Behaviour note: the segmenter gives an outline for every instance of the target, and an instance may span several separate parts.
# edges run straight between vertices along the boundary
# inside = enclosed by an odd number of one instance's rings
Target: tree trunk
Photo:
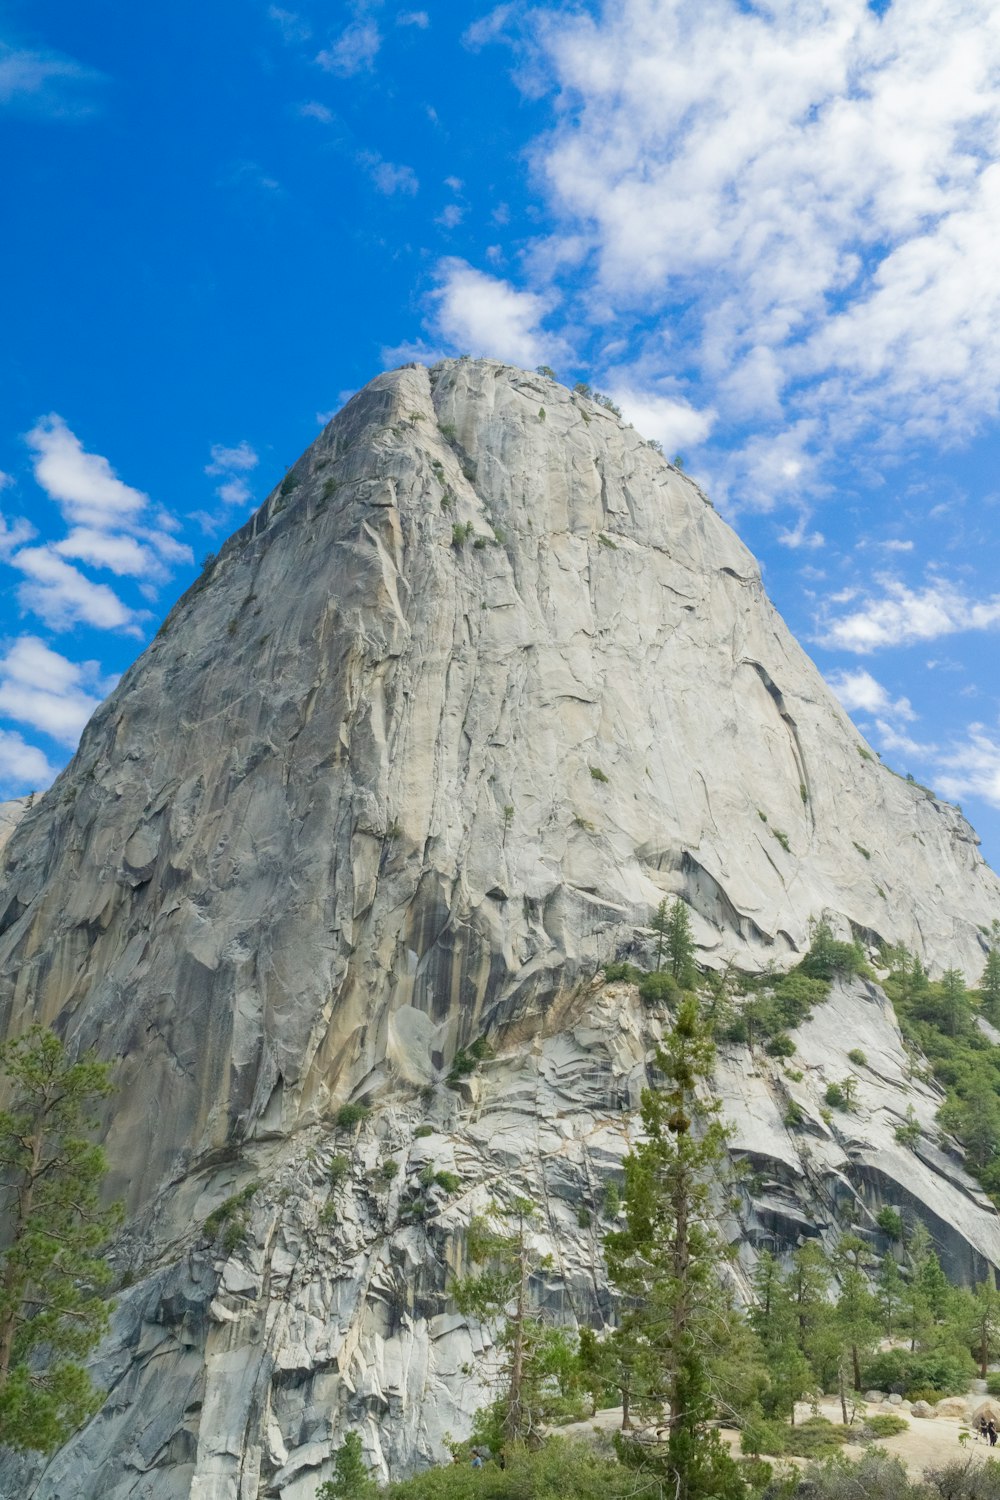
[[[17,1272],[12,1254],[23,1235],[32,1210],[34,1188],[41,1164],[44,1137],[39,1129],[32,1140],[32,1153],[30,1165],[25,1168],[26,1180],[18,1192],[18,1204],[16,1222],[7,1253],[7,1265],[3,1280],[3,1300],[8,1301],[13,1295]],[[0,1387],[5,1382],[10,1370],[14,1340],[19,1325],[20,1303],[15,1301],[11,1303],[6,1314],[0,1323]]]
[[[852,1342],[851,1348],[854,1382],[854,1389],[859,1392],[862,1388],[862,1377],[858,1346]]]
[[[842,1415],[842,1419],[844,1426],[848,1426],[848,1415],[846,1399],[846,1385],[844,1375],[844,1370],[843,1361],[841,1360],[838,1365],[838,1386]]]

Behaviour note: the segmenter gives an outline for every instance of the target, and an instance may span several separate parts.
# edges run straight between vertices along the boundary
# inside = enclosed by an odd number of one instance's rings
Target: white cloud
[[[452,203],[445,206],[435,222],[447,229],[453,229],[461,223],[465,214],[464,206]]]
[[[0,789],[5,796],[43,789],[49,785],[56,775],[56,769],[51,765],[42,751],[35,746],[28,744],[18,732],[0,729]]]
[[[827,681],[848,713],[859,712],[878,715],[885,719],[892,718],[907,722],[912,721],[916,716],[908,699],[903,697],[893,700],[885,687],[864,669],[840,669],[827,675]]]
[[[561,340],[544,332],[539,326],[551,306],[550,298],[528,291],[517,290],[506,281],[486,275],[457,258],[447,258],[438,263],[439,287],[431,296],[435,331],[449,346],[461,352],[490,356],[518,365],[532,367],[556,355],[563,346]]]
[[[213,475],[226,474],[234,471],[243,472],[249,471],[257,467],[259,460],[258,453],[243,439],[235,448],[215,443],[211,449],[211,460],[205,469],[206,474]]]
[[[107,585],[95,583],[48,548],[41,546],[21,548],[10,560],[11,564],[25,575],[27,581],[20,585],[17,594],[22,607],[35,613],[55,630],[67,630],[78,624],[86,624],[101,629],[119,630],[132,634],[139,634],[139,614],[128,607]]]
[[[168,575],[166,570],[151,549],[138,541],[135,537],[118,533],[113,534],[87,527],[73,527],[65,538],[51,545],[50,550],[58,555],[111,571],[117,575],[162,581]]]
[[[13,485],[14,482],[12,476],[0,470],[0,491]]]
[[[316,62],[325,70],[343,77],[349,77],[372,68],[381,44],[381,36],[377,26],[372,21],[357,21],[345,29],[336,41],[317,55]]]
[[[825,536],[817,530],[811,532],[807,530],[808,518],[806,513],[802,511],[794,527],[784,529],[778,533],[777,539],[780,544],[793,550],[805,549],[814,550],[821,548],[825,545]]]
[[[837,618],[826,618],[820,640],[826,645],[848,650],[856,654],[869,654],[878,649],[934,639],[963,631],[989,629],[1000,625],[1000,596],[981,602],[972,601],[949,583],[936,581],[920,589],[912,589],[901,581],[888,577],[878,579],[885,591],[880,598],[867,597],[859,608]]]
[[[79,440],[69,429],[61,417],[53,413],[39,422],[26,439],[34,454],[34,471],[36,482],[60,507],[66,520],[71,523],[105,529],[133,523],[148,503],[148,496],[120,481],[106,458],[86,452]]]
[[[247,441],[241,440],[234,448],[215,443],[211,449],[211,460],[205,467],[205,473],[214,476],[221,476],[223,480],[216,488],[216,494],[225,506],[241,506],[249,504],[253,498],[251,489],[243,476],[252,471],[259,464],[259,455]]]
[[[808,453],[833,463],[867,431],[889,446],[925,437],[960,438],[1000,410],[1000,280],[995,273],[995,248],[1000,230],[1000,89],[1000,17],[992,0],[896,0],[879,14],[864,0],[792,0],[785,6],[753,6],[738,0],[623,0],[600,7],[535,7],[524,24],[545,59],[558,107],[554,128],[534,143],[533,162],[558,228],[532,257],[537,269],[573,266],[581,320],[661,320],[682,346],[683,363],[718,408],[721,423],[751,420],[759,437],[809,421]],[[727,483],[739,503],[772,505],[776,497],[757,483],[751,455],[729,461]],[[518,12],[502,5],[466,33],[467,44],[481,45],[511,26]],[[815,486],[816,463],[806,462],[800,485]]]
[[[29,635],[17,639],[0,661],[0,713],[19,722],[28,724],[72,748],[77,744],[81,731],[101,700],[87,689],[92,686],[103,687],[96,662],[78,664],[53,651],[37,637]]]
[[[615,402],[622,410],[624,418],[632,423],[642,436],[658,441],[669,454],[686,447],[699,445],[707,438],[715,422],[716,414],[713,409],[697,410],[683,399],[627,384],[611,382],[609,393]]]
[[[427,10],[418,11],[402,11],[396,14],[396,24],[405,27],[415,27],[419,29],[427,29],[431,23]]]

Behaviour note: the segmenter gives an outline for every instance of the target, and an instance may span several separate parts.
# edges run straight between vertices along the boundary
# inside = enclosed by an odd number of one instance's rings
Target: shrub
[[[354,1127],[366,1119],[370,1113],[369,1108],[359,1103],[347,1103],[339,1108],[335,1117],[335,1124],[337,1128],[346,1130]]]
[[[863,1434],[864,1438],[880,1439],[894,1436],[906,1430],[909,1425],[908,1421],[903,1417],[894,1413],[873,1413],[864,1419]]]
[[[471,522],[465,523],[454,523],[452,530],[452,545],[456,548],[461,548],[472,535],[474,528]]]
[[[428,1124],[418,1126],[413,1135],[415,1139],[420,1139],[428,1137],[435,1134],[434,1127]]]
[[[867,1061],[866,1054],[859,1048],[854,1048],[849,1051],[848,1056],[849,1061],[856,1066],[861,1067],[867,1066]]]
[[[433,1174],[433,1183],[449,1194],[460,1190],[462,1180],[460,1176],[447,1170],[439,1170]]]
[[[881,1209],[876,1218],[876,1222],[880,1230],[895,1242],[902,1240],[903,1234],[903,1221],[900,1212],[890,1206],[886,1206]]]
[[[993,1458],[980,1463],[971,1458],[954,1461],[939,1470],[927,1470],[924,1478],[931,1487],[931,1494],[943,1500],[995,1500],[1000,1493],[1000,1463]]]
[[[784,1117],[784,1123],[786,1127],[794,1128],[802,1125],[804,1120],[804,1113],[800,1104],[794,1100],[789,1100]]]
[[[786,853],[790,853],[790,843],[787,834],[780,830],[774,828],[770,829],[774,837],[780,844]]]
[[[589,769],[591,777],[596,781],[600,783],[608,783],[610,779],[607,775],[601,768],[591,765]]]
[[[589,1209],[584,1204],[580,1204],[577,1209],[577,1226],[584,1229],[589,1227],[591,1223],[591,1214]]]
[[[640,980],[638,985],[640,998],[647,1004],[668,1004],[675,1001],[680,997],[681,991],[679,984],[672,974],[661,971],[645,974]]]
[[[606,982],[623,982],[639,983],[644,976],[643,971],[625,961],[605,964],[603,971]]]
[[[605,1182],[603,1198],[603,1214],[610,1219],[617,1218],[620,1208],[620,1195],[617,1183],[612,1180]]]
[[[921,1128],[911,1103],[907,1108],[907,1117],[905,1123],[895,1127],[894,1135],[897,1142],[909,1147],[914,1147],[921,1137]]]
[[[211,1240],[215,1239],[224,1223],[237,1216],[241,1218],[241,1235],[245,1218],[241,1211],[247,1207],[260,1186],[255,1179],[242,1189],[225,1200],[210,1213],[204,1222],[203,1233]]]
[[[824,1096],[828,1105],[841,1110],[846,1110],[847,1106],[847,1100],[841,1087],[840,1084],[834,1082],[828,1085]]]
[[[894,1349],[876,1353],[863,1368],[863,1383],[865,1387],[901,1394],[909,1400],[928,1399],[933,1402],[945,1395],[964,1393],[976,1370],[970,1356],[949,1352]]]
[[[765,1049],[768,1054],[773,1057],[783,1058],[793,1055],[796,1049],[795,1044],[786,1032],[779,1032],[770,1038]]]
[[[556,374],[552,368],[543,364],[535,368],[535,373],[553,380],[557,380]]]
[[[398,1174],[400,1170],[400,1163],[391,1157],[381,1162],[376,1172],[376,1179],[382,1186],[388,1186]]]
[[[286,497],[292,493],[298,486],[299,480],[292,471],[289,471],[283,479],[279,488],[279,493],[281,497]]]
[[[994,1396],[1000,1396],[1000,1372],[995,1372],[987,1375],[986,1380],[986,1389],[988,1394]]]
[[[328,1174],[331,1186],[336,1187],[345,1181],[350,1171],[350,1158],[342,1154],[336,1154],[331,1158],[328,1169]]]

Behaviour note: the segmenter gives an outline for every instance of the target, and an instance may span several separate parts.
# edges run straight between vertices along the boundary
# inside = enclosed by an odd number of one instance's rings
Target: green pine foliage
[[[949,969],[938,982],[930,980],[917,959],[901,948],[885,955],[892,968],[883,984],[895,1007],[903,1035],[910,1044],[924,1054],[948,1097],[937,1115],[943,1128],[957,1137],[964,1149],[966,1164],[1000,1206],[1000,1050],[976,1027],[976,997],[967,990],[962,973]]]
[[[714,1107],[700,1091],[713,1072],[714,1046],[693,994],[684,996],[673,1027],[655,1059],[664,1081],[662,1088],[644,1090],[641,1106],[644,1139],[625,1157],[625,1224],[609,1233],[605,1241],[610,1279],[622,1297],[622,1312],[612,1342],[628,1427],[632,1412],[659,1418],[665,1401],[669,1405],[668,1434],[662,1461],[668,1487],[679,1500],[721,1500],[746,1494],[739,1472],[710,1425],[716,1409],[711,1352],[724,1358],[730,1313],[718,1273],[727,1252],[711,1224],[711,1184],[726,1158],[725,1131]],[[627,1460],[641,1461],[641,1451],[625,1443],[621,1451]]]
[[[99,1407],[101,1399],[82,1363],[108,1326],[109,1305],[103,1295],[112,1277],[102,1251],[121,1220],[121,1207],[102,1208],[100,1196],[107,1165],[103,1150],[91,1140],[94,1106],[112,1092],[108,1067],[89,1053],[74,1062],[55,1034],[37,1026],[0,1049],[0,1064],[12,1102],[0,1115],[0,1164],[3,1211],[8,1230],[0,1261],[0,1443],[16,1449],[51,1452]]]
[[[315,1500],[374,1500],[379,1491],[364,1462],[361,1440],[358,1432],[348,1432],[334,1456],[334,1478],[320,1486]]]

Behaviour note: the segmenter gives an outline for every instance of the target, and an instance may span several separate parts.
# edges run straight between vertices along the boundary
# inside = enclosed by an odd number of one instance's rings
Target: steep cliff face
[[[343,1413],[365,1414],[372,1451],[408,1460],[434,1449],[434,1359],[454,1364],[440,1408],[460,1420],[473,1395],[458,1352],[469,1337],[439,1299],[450,1228],[470,1205],[443,1208],[436,1240],[394,1218],[396,1196],[368,1194],[363,1166],[387,1149],[409,1162],[417,1089],[441,1083],[458,1046],[488,1032],[525,1079],[513,1164],[535,1188],[562,1153],[567,1199],[587,1189],[591,1133],[611,1130],[621,1156],[650,1038],[633,1000],[588,988],[599,963],[630,947],[664,894],[688,901],[703,962],[786,965],[806,944],[809,918],[825,911],[842,930],[909,944],[933,969],[955,964],[978,976],[1000,889],[960,814],[876,762],[766,598],[755,562],[695,486],[604,409],[545,379],[485,360],[383,374],[349,403],[171,613],[158,637],[95,716],[69,769],[18,821],[0,857],[0,1021],[7,1032],[38,1018],[116,1061],[117,1094],[107,1133],[115,1183],[134,1217],[121,1257],[150,1278],[124,1297],[109,1372],[120,1398],[49,1471],[37,1495],[136,1495],[221,1497],[311,1494]],[[870,1139],[829,1142],[809,1164],[767,1114],[779,1083],[731,1058],[721,1076],[757,1153],[775,1175],[771,1200],[742,1226],[784,1233],[818,1201],[802,1182],[841,1180],[852,1213],[909,1170]],[[994,1216],[959,1167],[941,1159],[910,1185],[929,1215],[953,1223],[955,1265],[998,1256]],[[378,1106],[358,1145],[350,1236],[320,1225],[322,1154],[335,1150],[330,1108],[351,1096]],[[253,1173],[262,1179],[245,1256],[224,1267],[190,1245],[207,1210]],[[476,1136],[479,1102],[439,1088],[440,1123],[484,1193],[503,1156],[494,1131]],[[902,1087],[887,1073],[867,1117],[890,1119]],[[137,1458],[124,1435],[139,1410],[159,1415]],[[590,1277],[590,1312],[603,1298],[582,1251],[558,1296]],[[572,1102],[556,1108],[542,1093],[566,1066]],[[73,1455],[102,1478],[89,1490],[68,1488]],[[590,1075],[617,1091],[596,1122]],[[554,1241],[571,1244],[570,1210],[551,1210]],[[550,1105],[567,1150],[543,1144]],[[429,1255],[424,1301],[416,1267]]]

